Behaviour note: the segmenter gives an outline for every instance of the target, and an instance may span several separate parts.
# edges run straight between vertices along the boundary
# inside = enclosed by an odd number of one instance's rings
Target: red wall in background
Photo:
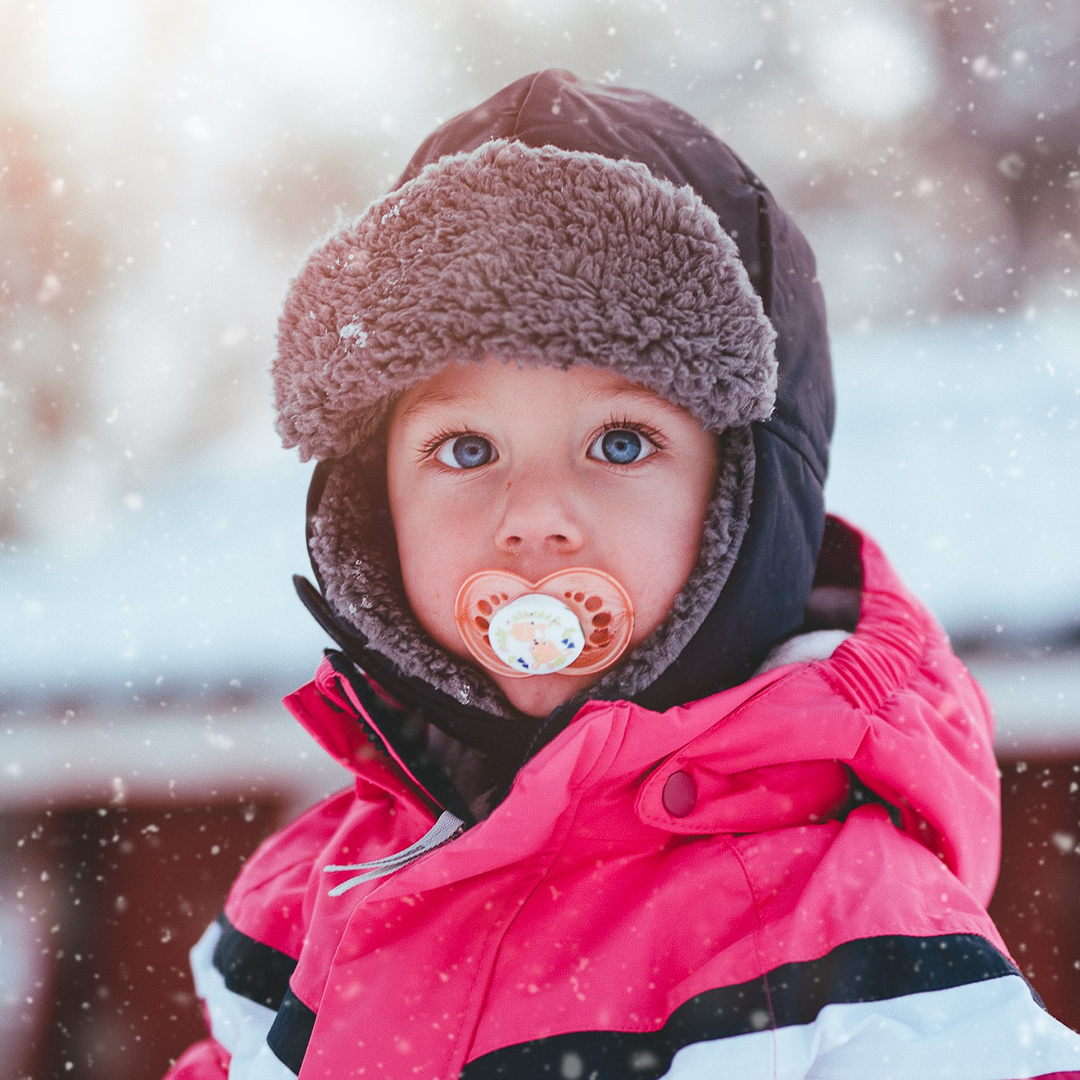
[[[226,891],[251,849],[281,823],[281,805],[272,801],[237,803],[137,805],[99,810],[51,810],[8,821],[8,836],[18,832],[27,880],[21,898],[41,951],[52,960],[35,1004],[25,1010],[27,1024],[36,1024],[30,1056],[12,1076],[40,1080],[156,1080],[182,1049],[205,1034],[188,967],[187,952],[220,909]]]
[[[1002,868],[990,911],[1013,955],[1039,993],[1051,1014],[1080,1031],[1080,764],[1074,759],[1028,759],[1022,762],[1002,761],[1003,837]]]

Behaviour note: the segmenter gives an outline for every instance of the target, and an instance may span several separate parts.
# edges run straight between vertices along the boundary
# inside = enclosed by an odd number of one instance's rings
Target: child
[[[299,579],[300,595],[340,647],[286,704],[327,751],[356,772],[356,782],[266,842],[245,866],[220,917],[191,954],[214,1037],[187,1051],[170,1078],[511,1078],[1080,1077],[1080,1038],[1043,1012],[985,912],[999,864],[998,785],[987,705],[932,618],[903,588],[871,540],[824,512],[822,489],[834,409],[823,303],[809,246],[755,175],[702,125],[659,99],[549,71],[523,79],[438,129],[420,148],[397,187],[316,251],[290,288],[274,368],[280,433],[316,466],[308,505],[309,545],[319,590]]]

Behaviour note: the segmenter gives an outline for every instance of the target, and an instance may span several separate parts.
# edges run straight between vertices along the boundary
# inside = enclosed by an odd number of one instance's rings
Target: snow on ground
[[[163,483],[117,521],[106,523],[95,543],[73,551],[60,544],[12,552],[0,558],[0,634],[8,644],[0,655],[0,689],[22,697],[57,697],[60,686],[75,691],[89,686],[107,694],[129,687],[159,687],[163,695],[174,694],[178,686],[273,682],[285,691],[309,678],[326,639],[295,597],[290,575],[310,572],[304,546],[304,503],[309,470],[277,445],[267,416],[265,436],[251,435],[212,447],[200,457],[177,467],[169,483]]]
[[[1026,318],[954,323],[917,332],[895,331],[845,335],[834,342],[839,408],[831,477],[826,489],[829,508],[868,529],[882,543],[907,582],[929,605],[959,640],[1001,635],[1004,644],[1028,640],[1050,643],[1075,635],[1080,626],[1080,371],[1080,321],[1073,319]]]

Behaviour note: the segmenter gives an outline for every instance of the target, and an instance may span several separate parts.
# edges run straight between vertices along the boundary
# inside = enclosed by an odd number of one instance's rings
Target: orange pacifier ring
[[[613,576],[595,569],[580,567],[557,571],[534,583],[512,572],[491,570],[475,573],[463,583],[456,598],[455,615],[459,632],[471,655],[486,669],[505,678],[545,674],[592,675],[614,664],[630,643],[634,621],[632,601],[624,588]]]

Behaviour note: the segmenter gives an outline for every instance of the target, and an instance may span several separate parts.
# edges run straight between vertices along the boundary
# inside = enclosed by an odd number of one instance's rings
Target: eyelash
[[[590,440],[590,445],[609,431],[622,430],[627,430],[643,436],[655,445],[658,450],[666,450],[667,443],[662,433],[650,424],[632,419],[625,414],[621,416],[612,416]]]
[[[472,435],[487,439],[488,437],[480,432],[473,430],[467,425],[462,425],[458,427],[448,427],[441,429],[434,434],[419,447],[420,457],[427,458],[432,457],[442,444],[451,439],[467,435]]]
[[[659,450],[666,450],[667,443],[663,433],[648,423],[632,419],[624,414],[614,415],[599,428],[588,440],[588,445],[592,446],[597,440],[610,431],[627,430],[645,437]],[[425,459],[431,458],[442,445],[451,439],[471,434],[488,440],[487,436],[464,424],[456,427],[444,427],[437,431],[419,447],[419,455]]]

